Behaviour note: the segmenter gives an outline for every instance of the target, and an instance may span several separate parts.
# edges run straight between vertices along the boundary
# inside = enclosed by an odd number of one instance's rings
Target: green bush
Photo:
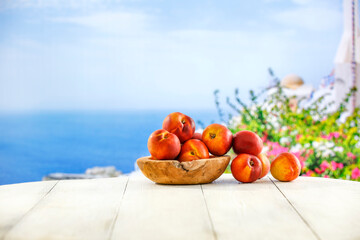
[[[295,105],[291,105],[292,100],[284,94],[283,90],[278,81],[274,87],[276,89],[275,93],[264,97],[264,91],[257,95],[252,91],[250,91],[250,103],[246,104],[240,99],[238,90],[236,88],[234,99],[227,98],[227,104],[235,114],[228,114],[228,120],[224,120],[225,112],[220,106],[218,89],[214,92],[216,105],[221,119],[226,122],[230,130],[234,133],[245,129],[256,132],[264,141],[265,149],[270,160],[282,152],[293,152],[299,159],[302,166],[302,175],[309,176],[327,177],[354,180],[360,181],[360,163],[359,159],[360,153],[360,133],[358,128],[360,121],[360,112],[358,108],[342,122],[340,118],[347,110],[345,106],[349,99],[356,89],[352,89],[336,111],[328,113],[327,108],[328,106],[321,108],[325,95],[319,98],[306,108],[302,107],[298,107],[302,100]]]

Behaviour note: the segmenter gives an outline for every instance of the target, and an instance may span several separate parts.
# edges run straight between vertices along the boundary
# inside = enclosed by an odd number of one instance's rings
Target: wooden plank
[[[211,223],[209,218],[200,185],[162,185],[156,184],[147,179],[140,173],[136,173],[129,177],[128,187],[121,205],[118,217],[113,232],[112,239],[157,239],[155,240],[168,239],[175,240],[194,239],[198,240],[205,239],[214,239]]]
[[[16,223],[20,221],[23,216],[28,212],[53,188],[57,181],[49,181],[45,182],[34,182],[18,184],[4,185],[0,186],[0,239],[2,239],[5,235]]]
[[[360,239],[360,183],[358,182],[331,179],[307,177],[300,177],[290,183],[273,181],[290,202],[298,211],[308,223],[319,235],[321,239]]]
[[[126,177],[112,178],[86,180],[70,180],[60,181],[51,193],[49,194],[7,234],[5,239],[107,239],[109,235],[128,180],[127,176]]]
[[[239,183],[233,178],[231,174],[224,174],[212,184],[203,185],[202,187],[213,224],[218,239],[316,239],[316,237],[272,182],[267,177],[250,184],[243,184]]]

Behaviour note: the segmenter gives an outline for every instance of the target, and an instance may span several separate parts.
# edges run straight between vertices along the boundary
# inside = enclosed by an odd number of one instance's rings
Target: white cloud
[[[284,0],[263,0],[267,3],[272,3],[291,4],[293,6],[283,7],[281,11],[277,10],[270,13],[269,18],[274,21],[292,29],[300,29],[314,31],[323,31],[333,30],[341,26],[342,18],[342,11],[339,7],[339,0],[291,0],[292,1]]]
[[[323,33],[313,33],[322,40],[313,41],[306,35],[299,36],[298,32],[302,28],[314,30],[324,30],[332,27],[338,12],[329,6],[322,8],[317,5],[306,4],[306,0],[293,0],[301,3],[295,3],[292,9],[286,8],[270,17],[288,27],[279,29],[277,25],[270,31],[260,30],[255,27],[250,30],[240,29],[229,31],[207,27],[195,29],[185,24],[171,25],[171,29],[161,21],[161,16],[145,14],[146,8],[136,11],[99,8],[95,11],[68,11],[72,16],[66,15],[65,11],[50,19],[52,29],[59,27],[59,36],[65,36],[57,41],[45,41],[37,43],[33,38],[12,41],[7,52],[1,49],[0,62],[0,109],[10,108],[124,108],[128,107],[151,108],[155,106],[160,108],[181,107],[187,105],[197,108],[209,107],[213,101],[212,91],[219,87],[223,94],[232,96],[234,87],[240,87],[245,97],[249,88],[267,87],[266,70],[270,65],[280,77],[291,72],[300,74],[307,81],[316,80],[329,70],[334,47],[329,36]],[[42,1],[29,1],[28,7],[56,7],[60,1],[52,0]],[[63,0],[60,5],[74,8],[80,6],[84,1]],[[73,25],[83,26],[75,36],[61,30]],[[50,34],[44,29],[43,37],[47,40]],[[90,29],[93,34],[87,34]],[[19,4],[22,0],[15,0]],[[315,62],[317,67],[313,68]]]
[[[84,16],[70,17],[66,17],[52,18],[51,20],[56,22],[67,23],[71,23],[93,28],[100,31],[117,34],[130,34],[137,33],[144,30],[148,24],[151,20],[151,17],[143,13],[139,13],[119,11],[113,12],[103,12],[97,13],[90,15]]]
[[[342,13],[339,9],[335,9],[330,7],[313,7],[304,5],[293,9],[285,10],[276,13],[271,16],[271,18],[279,23],[292,28],[299,27],[307,30],[320,31],[325,31],[338,28],[341,23],[342,17]]]
[[[87,8],[90,6],[95,8],[107,4],[120,2],[120,0],[103,1],[101,0],[1,0],[0,3],[0,10],[8,9],[25,8],[68,8],[72,9]]]
[[[307,5],[313,1],[311,0],[292,0],[293,3],[301,5]]]

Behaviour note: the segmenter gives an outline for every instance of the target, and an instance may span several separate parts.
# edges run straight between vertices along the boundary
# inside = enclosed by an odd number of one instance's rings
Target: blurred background
[[[171,112],[180,111],[194,118],[199,129],[213,122],[230,122],[219,117],[214,98],[214,91],[219,89],[218,101],[225,102],[226,96],[233,96],[234,89],[238,89],[238,95],[248,99],[249,90],[260,91],[270,87],[275,77],[267,72],[270,67],[280,79],[291,73],[298,74],[306,85],[316,89],[333,70],[335,57],[343,32],[343,0],[298,0],[216,1],[206,0],[194,1],[156,0],[152,1],[136,0],[90,0],[0,0],[0,184],[5,184],[41,180],[43,176],[56,172],[81,173],[94,166],[114,166],[125,174],[133,171],[136,159],[149,154],[146,145],[148,136],[156,129],[160,129],[163,119]],[[249,100],[243,102],[251,104]]]

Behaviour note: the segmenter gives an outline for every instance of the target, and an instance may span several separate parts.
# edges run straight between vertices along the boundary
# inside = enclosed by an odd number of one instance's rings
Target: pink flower
[[[359,167],[358,169],[357,167],[353,169],[352,172],[351,177],[352,179],[356,179],[360,177],[360,172]]]
[[[354,160],[356,159],[356,155],[352,154],[354,153],[348,152],[347,155],[348,157]]]
[[[320,165],[321,170],[324,171],[329,168],[329,170],[331,166],[330,165],[327,161],[324,160]]]
[[[343,163],[338,163],[337,166],[339,169],[343,169],[344,166]]]
[[[315,168],[315,172],[319,174],[320,174],[324,172],[318,168]]]
[[[301,157],[301,152],[299,151],[295,152],[290,152],[293,154],[300,160],[299,158]]]
[[[296,136],[296,141],[297,141],[303,136],[300,134]]]
[[[330,133],[329,136],[336,138],[339,138],[340,134],[339,132],[332,132],[334,133]]]
[[[342,169],[344,167],[343,164],[344,163],[336,163],[335,161],[331,161],[331,168],[334,172],[336,169]]]
[[[305,155],[307,157],[308,157],[315,152],[311,149],[307,151]]]
[[[339,138],[340,137],[340,133],[338,132],[333,132],[328,135],[321,135],[321,138],[325,139],[330,140],[333,138]]]
[[[301,168],[302,170],[305,166],[305,165],[304,161],[301,161],[300,159]]]
[[[331,161],[331,166],[332,170],[336,171],[335,170],[337,169],[338,165],[335,161]]]
[[[331,140],[332,136],[330,135],[326,136],[328,135],[321,135],[321,138],[329,140]]]
[[[310,177],[314,175],[314,172],[310,170],[308,170],[305,174],[304,176],[309,176]]]
[[[329,176],[327,175],[322,176],[325,178],[329,178]]]
[[[288,152],[288,148],[281,146],[279,143],[275,142],[268,142],[268,147],[269,145],[270,151],[269,150],[268,154],[274,156],[280,155],[279,154],[284,152]]]

